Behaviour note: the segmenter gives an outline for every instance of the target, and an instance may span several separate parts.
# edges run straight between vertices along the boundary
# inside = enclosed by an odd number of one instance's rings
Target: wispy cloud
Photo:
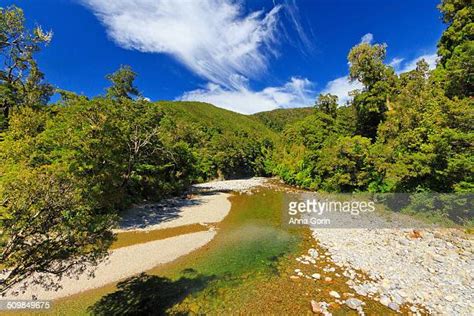
[[[389,66],[393,67],[394,69],[398,69],[402,63],[405,59],[403,58],[396,57],[394,58],[389,62]]]
[[[430,69],[434,69],[436,66],[438,55],[435,53],[431,54],[425,54],[417,57],[404,63],[401,65],[394,66],[395,69],[397,73],[403,73],[415,69],[416,67],[417,62],[423,59],[428,63]]]
[[[261,10],[247,13],[241,1],[226,0],[80,0],[92,10],[105,27],[110,38],[121,47],[149,53],[165,53],[175,58],[194,73],[208,81],[207,87],[186,92],[177,99],[202,101],[239,112],[250,113],[288,106],[301,106],[313,104],[314,93],[311,89],[312,83],[308,80],[295,77],[282,86],[268,87],[256,92],[249,87],[249,80],[257,78],[266,72],[270,59],[279,55],[278,45],[281,40],[281,19],[286,18],[297,36],[292,38],[297,40],[303,51],[312,51],[313,45],[303,28],[298,8],[294,0],[283,0],[281,4],[274,4],[272,9],[265,11]]]
[[[368,43],[368,44],[372,43],[373,39],[374,38],[372,33],[368,33],[364,35],[363,35],[361,39],[361,43]]]
[[[362,89],[363,85],[357,80],[353,81],[352,82],[347,75],[335,79],[328,82],[325,87],[320,93],[329,93],[338,96],[339,104],[343,105],[352,99],[350,92],[354,90]],[[424,54],[410,60],[406,60],[405,58],[397,57],[393,58],[388,64],[394,68],[397,74],[398,74],[412,70],[416,68],[416,63],[422,59],[425,59],[431,69],[435,69],[436,65],[437,55],[435,54]],[[361,37],[361,43],[372,43],[374,39],[373,34],[368,33]]]
[[[301,51],[304,53],[309,52],[309,53],[313,52],[315,48],[314,45],[314,41],[308,35],[303,26],[299,9],[296,3],[296,0],[284,0],[283,6],[284,12],[298,36],[298,38],[301,43]]]
[[[182,100],[187,100],[207,102],[230,110],[246,114],[275,109],[282,107],[294,107],[311,106],[314,102],[315,93],[312,88],[314,84],[305,78],[292,77],[288,82],[281,86],[273,87],[268,87],[259,91],[254,91],[247,86],[242,85],[239,89],[226,89],[213,83],[208,83],[205,89],[199,89],[187,92],[177,99]]]
[[[338,96],[338,103],[341,105],[347,104],[346,103],[351,100],[350,92],[357,89],[362,89],[363,85],[359,81],[355,80],[356,81],[350,81],[348,76],[344,76],[335,79],[327,83],[325,88],[320,92],[324,94],[329,93]]]
[[[236,76],[244,76],[248,78],[254,78],[265,72],[270,56],[278,54],[274,47],[278,40],[277,36],[278,14],[283,6],[277,5],[267,12],[256,11],[245,14],[241,2],[230,0],[195,0],[191,1],[143,0],[81,0],[89,7],[105,26],[109,37],[122,47],[150,53],[166,53],[174,57],[196,74],[212,82],[230,89],[235,88],[233,80]]]
[[[348,76],[344,76],[335,79],[328,82],[325,87],[320,93],[329,93],[338,96],[339,102],[341,105],[345,104],[353,98],[349,95],[351,91],[363,88],[363,85],[358,81],[350,81]],[[404,58],[397,57],[391,60],[388,64],[394,68],[397,74],[403,73],[412,70],[416,68],[416,63],[422,59],[424,59],[428,64],[430,69],[434,69],[436,66],[437,54],[425,54],[427,55],[422,55],[415,58],[406,62]]]

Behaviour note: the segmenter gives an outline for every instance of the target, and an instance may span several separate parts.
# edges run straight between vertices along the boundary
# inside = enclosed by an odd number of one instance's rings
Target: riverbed
[[[222,183],[201,186],[201,194],[208,196],[224,192],[231,208],[225,214],[221,212],[218,222],[211,223],[195,222],[187,214],[180,227],[168,224],[158,229],[161,224],[152,222],[137,230],[141,221],[131,220],[133,230],[120,230],[117,241],[112,248],[119,250],[138,245],[149,245],[153,243],[191,234],[212,232],[212,237],[201,246],[166,263],[158,264],[130,277],[93,289],[53,301],[53,314],[79,315],[92,312],[101,315],[134,313],[138,314],[249,314],[312,314],[355,315],[426,314],[430,310],[419,300],[409,300],[408,295],[401,302],[384,292],[377,292],[378,287],[386,284],[379,276],[390,267],[391,262],[383,263],[384,249],[378,238],[389,234],[400,237],[387,229],[374,234],[365,232],[370,238],[356,238],[357,230],[350,229],[311,230],[307,227],[290,227],[283,225],[283,210],[289,197],[302,192],[273,181],[261,180],[245,187],[244,182],[238,183],[240,190],[232,191],[236,184]],[[355,265],[352,256],[355,252],[358,257],[367,254],[380,257],[380,260],[358,260]],[[463,256],[467,263],[472,262],[472,252],[467,251],[471,244],[463,238],[466,251]],[[359,262],[367,262],[378,264],[376,276]],[[407,231],[398,231],[408,236],[408,247],[420,242],[420,238],[410,239]],[[472,287],[467,289],[463,295],[472,295]],[[398,249],[404,245],[396,240]],[[366,292],[361,291],[361,286],[367,286]],[[375,286],[376,290],[372,294],[370,286]],[[149,221],[149,216],[139,216]],[[402,261],[404,256],[394,256]],[[347,238],[357,241],[356,245]],[[443,308],[450,305],[443,302]]]

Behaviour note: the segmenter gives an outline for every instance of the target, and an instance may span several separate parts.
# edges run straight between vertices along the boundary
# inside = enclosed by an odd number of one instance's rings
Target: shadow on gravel
[[[188,199],[180,197],[167,199],[161,202],[141,205],[132,208],[123,213],[119,224],[119,228],[129,230],[134,229],[145,228],[148,226],[154,225],[170,221],[179,217],[181,212],[184,207],[187,207],[201,204],[202,201],[195,199]]]
[[[183,277],[174,281],[168,278],[143,274],[124,280],[117,285],[118,290],[103,297],[96,303],[87,309],[91,314],[96,315],[166,315],[166,310],[176,304],[180,302],[188,295],[201,290],[216,277],[197,275],[191,278]]]

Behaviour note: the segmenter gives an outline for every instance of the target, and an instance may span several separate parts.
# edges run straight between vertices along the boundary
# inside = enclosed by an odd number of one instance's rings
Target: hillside
[[[269,158],[273,149],[279,141],[280,136],[254,117],[233,112],[206,103],[196,102],[163,101],[155,103],[164,114],[164,119],[161,125],[165,134],[169,135],[170,139],[169,143],[175,144],[182,143],[191,150],[192,154],[197,160],[196,165],[197,181],[215,178],[233,178],[268,174]]]
[[[161,101],[156,103],[168,115],[180,123],[198,125],[208,130],[212,129],[221,133],[229,132],[238,133],[245,133],[250,136],[267,137],[273,139],[278,137],[274,130],[272,129],[260,119],[256,116],[251,116],[238,113],[229,110],[223,109],[207,103],[199,102],[171,101]]]
[[[297,121],[301,120],[311,114],[313,114],[314,110],[312,107],[305,107],[303,108],[298,108],[278,109],[270,111],[261,112],[251,115],[255,118],[260,121],[269,128],[277,132],[281,132],[285,127],[287,125]]]

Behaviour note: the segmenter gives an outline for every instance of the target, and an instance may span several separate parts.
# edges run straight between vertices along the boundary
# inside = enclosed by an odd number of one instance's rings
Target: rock
[[[408,295],[405,291],[401,290],[398,290],[397,292],[401,297],[406,298]]]
[[[412,231],[409,235],[409,237],[413,239],[417,239],[422,238],[422,234],[421,231],[415,229],[415,230]]]
[[[299,269],[295,269],[294,272],[297,273],[302,271]]]
[[[400,222],[395,218],[388,220],[393,224],[404,224],[395,229],[329,230],[313,230],[314,237],[324,251],[320,251],[318,258],[328,254],[321,278],[328,281],[325,277],[335,277],[336,272],[347,278],[344,282],[354,291],[361,296],[356,296],[362,300],[363,296],[379,297],[382,304],[399,312],[402,306],[409,304],[406,309],[407,313],[420,314],[421,312],[418,306],[422,306],[434,315],[473,315],[474,303],[471,303],[474,286],[473,280],[474,270],[474,239],[459,229],[448,229],[428,228],[418,231],[404,227],[417,227]],[[370,217],[366,227],[377,225],[382,228],[386,220],[375,215]],[[323,274],[329,271],[330,266],[341,268],[341,272],[336,271],[332,274]],[[344,216],[336,218],[344,222]],[[358,274],[354,271],[362,271],[364,275]],[[416,312],[409,308],[415,306]],[[344,299],[350,298],[341,294]],[[333,286],[332,290],[340,290]],[[333,282],[323,282],[328,285]],[[328,288],[326,294],[332,289]],[[323,287],[321,293],[325,293]]]
[[[331,291],[330,290],[329,295],[336,298],[340,298],[341,297],[339,293],[335,291]]]
[[[314,300],[311,300],[310,305],[311,303],[311,308],[313,313],[318,314],[319,314],[323,313],[323,309],[319,303]]]
[[[400,244],[405,246],[409,245],[409,241],[405,238],[403,238],[399,240],[399,242]]]
[[[361,300],[354,298],[350,298],[345,301],[345,302],[348,307],[352,309],[356,310],[361,306],[363,302]]]
[[[330,277],[325,277],[324,281],[325,280],[327,282],[331,282],[332,280],[332,278]]]
[[[390,302],[388,305],[389,308],[395,311],[398,311],[399,310],[399,306],[398,304],[394,302]]]
[[[311,275],[314,279],[320,279],[321,277],[321,275],[317,273],[315,273]]]
[[[316,258],[318,257],[318,253],[316,249],[312,248],[311,247],[308,251],[308,253],[312,258]]]
[[[387,296],[382,296],[380,299],[380,303],[386,306],[388,306],[389,305],[391,301],[390,300]]]

